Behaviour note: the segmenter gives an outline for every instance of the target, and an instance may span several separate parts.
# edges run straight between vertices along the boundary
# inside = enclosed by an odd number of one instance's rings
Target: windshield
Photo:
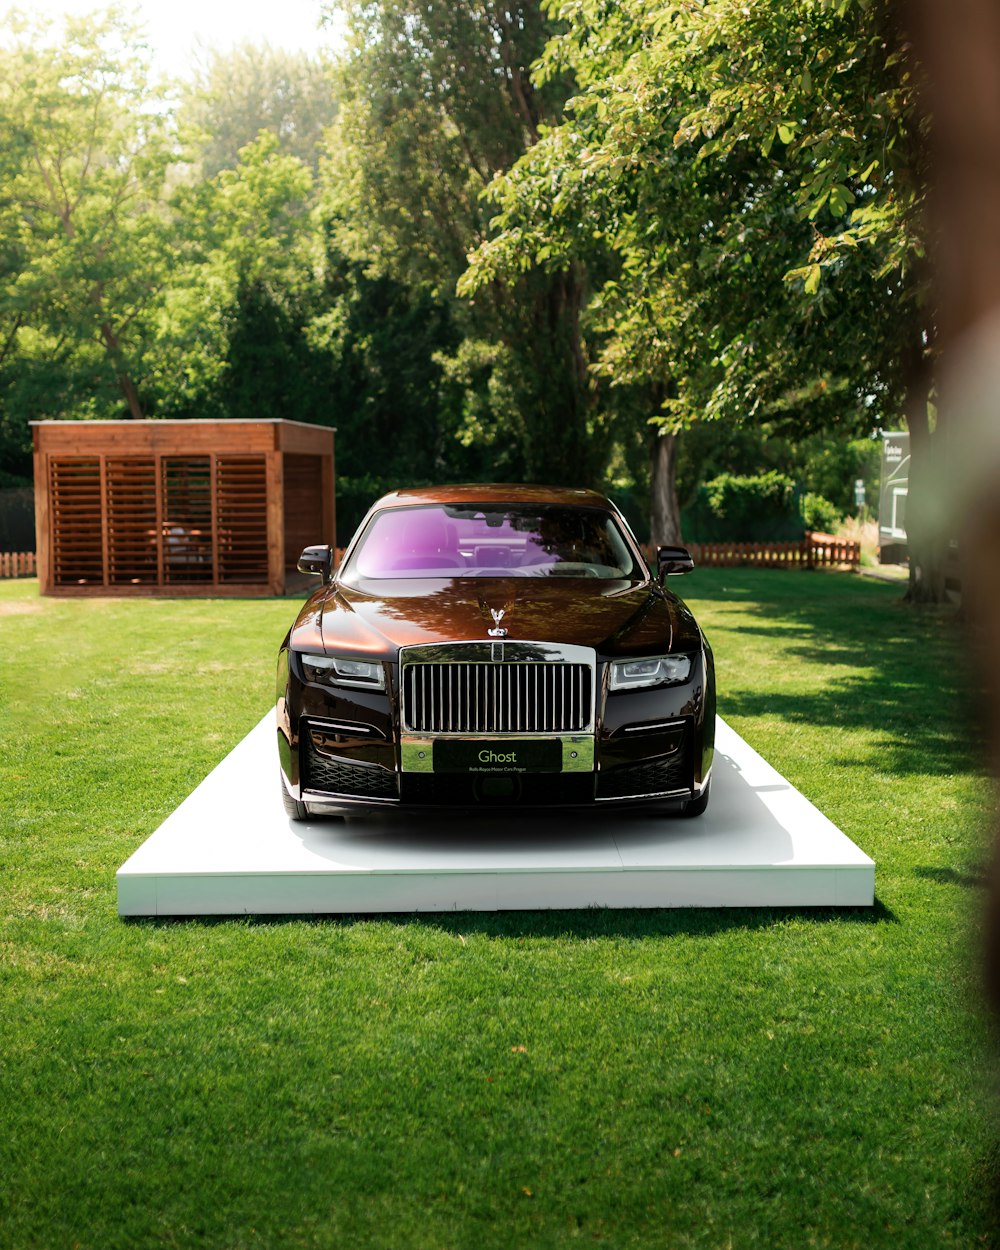
[[[442,504],[387,509],[375,514],[366,529],[344,574],[370,579],[482,577],[562,577],[642,580],[647,574],[634,558],[615,517],[605,510],[578,506]]]

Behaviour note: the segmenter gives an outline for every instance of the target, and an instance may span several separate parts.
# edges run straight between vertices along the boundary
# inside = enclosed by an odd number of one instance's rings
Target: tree
[[[308,167],[296,157],[281,152],[276,137],[264,132],[241,150],[235,168],[222,170],[210,180],[195,176],[175,188],[171,203],[174,265],[157,320],[155,387],[158,415],[226,417],[261,412],[271,416],[306,419],[317,363],[305,335],[319,292],[320,239],[312,218],[314,181]]]
[[[1000,66],[1000,22],[996,5],[987,0],[965,0],[945,8],[927,0],[912,0],[905,15],[914,27],[916,50],[927,76],[921,107],[930,127],[929,151],[934,173],[929,213],[943,346],[940,391],[947,441],[938,476],[942,514],[962,541],[962,609],[975,624],[971,641],[979,669],[972,734],[978,744],[985,720],[993,775],[1000,774],[1000,502],[997,459],[998,343],[1000,336],[1000,251],[996,228],[1000,199],[996,137],[1000,123],[996,84]],[[993,814],[993,851],[987,875],[984,938],[986,987],[995,1010],[1000,1003],[1000,835]]]
[[[5,343],[29,360],[67,362],[91,376],[98,390],[116,389],[128,416],[144,417],[143,380],[150,314],[169,269],[169,240],[160,195],[172,151],[165,106],[151,95],[135,30],[114,13],[104,18],[67,19],[63,42],[54,44],[47,22],[30,26],[14,15],[6,20],[15,42],[0,51],[0,130],[5,135],[2,227],[8,261],[0,289],[0,316],[7,324]],[[40,410],[63,414],[58,392]]]
[[[228,52],[210,51],[207,60],[184,90],[178,118],[182,130],[187,133],[203,177],[212,178],[222,170],[236,168],[241,150],[265,130],[277,140],[278,150],[317,170],[325,132],[336,116],[336,101],[326,67],[318,60],[304,54],[244,42]]]
[[[696,6],[628,0],[612,10],[595,0],[566,0],[551,11],[566,24],[547,47],[538,73],[573,72],[582,89],[567,105],[567,118],[490,187],[496,211],[490,238],[472,255],[465,292],[535,262],[561,267],[603,245],[619,262],[591,303],[589,324],[599,343],[596,366],[613,380],[646,380],[657,400],[651,422],[668,435],[708,416],[793,424],[802,432],[835,422],[849,434],[859,433],[900,406],[907,376],[900,361],[925,336],[915,223],[919,194],[907,145],[911,87],[870,6],[804,0],[743,6],[720,0]],[[653,534],[663,542],[677,534],[672,443],[657,436]]]
[[[346,5],[351,40],[340,78],[341,105],[327,175],[329,217],[344,224],[337,246],[362,264],[439,298],[453,300],[454,284],[465,268],[465,254],[485,236],[487,213],[479,195],[491,178],[536,142],[545,122],[557,120],[562,93],[554,82],[541,90],[531,82],[529,67],[544,45],[546,28],[538,3],[429,5],[412,0],[384,0]],[[579,320],[587,276],[578,265],[556,273],[528,272],[514,282],[495,282],[474,305],[456,305],[452,313],[463,343],[488,347],[477,358],[490,361],[486,395],[503,400],[504,410],[478,414],[488,430],[504,426],[518,444],[526,475],[537,480],[593,482],[604,458],[593,424],[592,395],[581,347]],[[467,351],[448,368],[453,382],[461,376],[470,357]]]
[[[441,361],[456,349],[456,334],[449,316],[449,304],[386,275],[366,273],[364,266],[333,253],[327,257],[320,310],[308,327],[309,341],[323,351],[328,370],[323,399],[338,431],[338,526],[346,542],[375,497],[404,483],[415,484],[474,476],[474,457],[453,435],[455,419],[445,394],[445,373]]]
[[[931,376],[936,327],[924,257],[923,221],[928,173],[917,111],[919,78],[898,4],[890,0],[768,0],[748,6],[722,0],[697,7],[675,5],[663,29],[662,67],[694,97],[677,130],[676,143],[694,145],[702,159],[713,161],[741,152],[759,153],[785,172],[798,217],[814,226],[811,247],[784,277],[801,285],[805,309],[832,291],[844,295],[852,316],[868,307],[858,364],[886,419],[904,415],[912,438],[911,506],[908,515],[911,554],[909,599],[936,603],[944,597],[944,546],[932,511],[934,441]],[[850,331],[850,318],[838,323]]]

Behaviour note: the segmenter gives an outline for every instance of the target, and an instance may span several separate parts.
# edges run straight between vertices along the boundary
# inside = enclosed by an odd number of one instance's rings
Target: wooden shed
[[[289,420],[249,420],[42,421],[33,423],[37,553],[41,593],[59,595],[279,595],[302,584],[295,565],[304,545],[335,541],[334,429]]]

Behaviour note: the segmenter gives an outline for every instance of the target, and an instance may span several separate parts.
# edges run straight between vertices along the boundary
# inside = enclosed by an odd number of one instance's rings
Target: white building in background
[[[910,462],[909,434],[905,432],[884,432],[883,439],[879,515],[879,559],[882,564],[905,564],[908,559],[906,516]]]

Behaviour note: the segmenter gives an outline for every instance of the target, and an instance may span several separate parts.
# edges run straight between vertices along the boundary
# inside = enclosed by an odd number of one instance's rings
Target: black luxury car
[[[666,575],[689,572],[693,561],[684,548],[658,548],[658,576],[651,576],[634,537],[615,505],[591,491],[527,486],[471,485],[401,490],[379,500],[368,513],[335,571],[331,547],[307,548],[298,568],[321,576],[322,584],[303,606],[280,649],[277,680],[277,726],[283,800],[291,818],[369,810],[491,807],[596,809],[603,805],[655,805],[695,816],[708,803],[715,730],[714,664],[710,647],[688,607],[664,586]]]

